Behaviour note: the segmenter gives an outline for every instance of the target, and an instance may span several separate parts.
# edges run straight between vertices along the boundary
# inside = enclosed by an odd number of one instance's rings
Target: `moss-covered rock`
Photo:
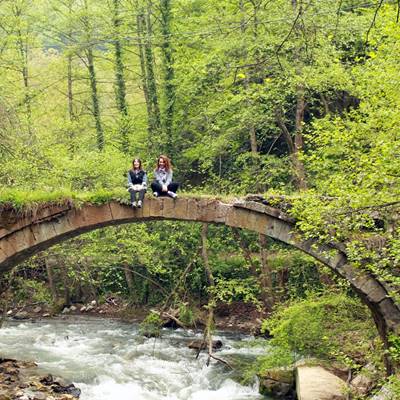
[[[279,368],[267,370],[262,373],[258,375],[260,382],[260,393],[264,395],[271,396],[278,398],[284,399],[293,392],[295,385],[295,379],[294,368],[289,367],[287,368]]]

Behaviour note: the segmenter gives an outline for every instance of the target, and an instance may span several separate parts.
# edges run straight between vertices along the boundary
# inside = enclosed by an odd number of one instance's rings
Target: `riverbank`
[[[81,391],[75,385],[60,378],[53,377],[52,375],[43,375],[37,367],[37,363],[4,358],[0,358],[0,399],[5,400],[74,400],[79,398]]]
[[[95,300],[88,303],[77,303],[67,307],[61,307],[59,312],[55,312],[53,307],[46,305],[32,304],[28,304],[18,307],[8,309],[6,313],[7,318],[18,320],[36,320],[47,319],[57,317],[65,318],[70,315],[73,316],[85,315],[119,320],[125,322],[134,322],[138,323],[142,322],[152,309],[151,307],[140,306],[132,306],[116,297],[111,297],[99,305]],[[232,302],[234,303],[219,305],[215,311],[215,327],[220,330],[241,332],[246,334],[255,335],[259,335],[262,319],[266,317],[265,313],[259,310],[253,305],[240,302]],[[194,312],[197,314],[193,328],[202,329],[206,320],[206,311],[200,308],[196,308]],[[170,321],[172,327],[174,327],[173,321]],[[170,310],[172,314],[175,310]],[[166,324],[168,327],[168,320]]]

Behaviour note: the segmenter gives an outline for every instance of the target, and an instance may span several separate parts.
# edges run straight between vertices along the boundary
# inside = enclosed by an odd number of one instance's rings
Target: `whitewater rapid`
[[[240,400],[252,400],[265,398],[259,394],[256,380],[248,386],[242,385],[232,379],[232,371],[213,360],[208,368],[205,353],[196,359],[195,352],[186,346],[190,340],[202,338],[200,333],[165,330],[161,339],[145,338],[139,334],[137,325],[102,319],[79,318],[74,320],[53,320],[38,322],[8,322],[0,331],[0,356],[25,360],[35,361],[43,372],[62,377],[73,382],[82,391],[81,400]],[[253,357],[265,351],[263,347],[250,347],[249,337],[221,333],[214,338],[222,340],[224,344],[222,351],[218,352],[219,357]]]

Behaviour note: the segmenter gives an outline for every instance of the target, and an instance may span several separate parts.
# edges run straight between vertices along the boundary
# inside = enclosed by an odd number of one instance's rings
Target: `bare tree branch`
[[[380,9],[383,4],[384,0],[380,0],[375,10],[372,22],[371,23],[366,35],[365,46],[365,47],[367,46],[370,32],[374,26],[376,21],[377,15]]]

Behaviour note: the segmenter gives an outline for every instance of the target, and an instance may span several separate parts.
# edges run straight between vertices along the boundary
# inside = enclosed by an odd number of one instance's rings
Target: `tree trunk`
[[[136,21],[138,41],[139,58],[140,60],[141,76],[143,91],[146,105],[148,121],[148,130],[149,144],[149,148],[153,148],[153,144],[152,131],[150,122],[152,119],[152,115],[153,111],[151,102],[150,102],[147,82],[148,82],[146,67],[146,62],[144,45],[143,43],[144,39],[144,35],[145,19],[142,10],[141,13],[136,16]]]
[[[149,3],[145,17],[145,21],[146,37],[144,49],[145,57],[145,61],[148,93],[149,97],[149,101],[151,104],[152,113],[150,117],[149,123],[151,130],[151,134],[153,137],[156,133],[156,137],[160,133],[161,123],[160,111],[157,91],[157,87],[155,75],[154,70],[154,57],[152,45],[152,36],[151,13],[151,8]]]
[[[306,105],[304,93],[304,87],[300,84],[297,89],[296,121],[295,126],[295,132],[294,139],[295,151],[294,156],[295,167],[298,185],[298,189],[302,190],[307,189],[307,185],[304,165],[302,161],[300,160],[299,155],[303,150],[304,146],[303,133],[304,113]]]
[[[90,86],[91,90],[92,106],[92,111],[93,117],[95,121],[96,132],[97,142],[97,146],[99,150],[104,150],[104,134],[101,119],[99,101],[97,87],[97,82],[94,64],[93,52],[92,48],[88,48],[86,52],[87,60],[87,66],[89,74]]]
[[[204,335],[204,340],[207,345],[208,351],[209,356],[207,362],[208,367],[212,354],[212,334],[214,327],[214,310],[216,305],[216,301],[214,297],[213,292],[210,292],[209,299],[207,307],[208,313]],[[210,267],[208,255],[208,245],[207,241],[208,227],[208,223],[203,223],[201,232],[202,250],[202,254],[203,262],[205,270],[207,276],[208,284],[211,288],[215,287],[215,281]]]
[[[125,277],[127,284],[130,296],[132,298],[135,292],[134,283],[134,279],[129,263],[125,262],[123,266],[124,270]]]
[[[248,264],[249,265],[251,274],[256,278],[258,278],[258,274],[256,266],[252,258],[250,249],[249,248],[246,244],[241,236],[240,231],[238,228],[232,228],[233,235],[239,246],[245,259]]]
[[[63,284],[64,288],[63,295],[63,302],[65,306],[69,306],[71,303],[71,298],[70,294],[69,281],[67,272],[66,268],[68,268],[64,265],[61,265],[60,267],[60,271],[61,277]]]
[[[304,84],[299,84],[296,89],[296,113],[295,120],[294,143],[294,152],[292,156],[296,177],[297,187],[299,190],[303,190],[307,189],[306,175],[304,165],[300,158],[300,154],[303,150],[304,146],[303,135],[304,113],[306,106]],[[301,77],[302,71],[302,66],[300,50],[298,47],[295,47],[294,54],[294,59],[296,63],[296,74]],[[292,6],[295,14],[303,14],[303,6],[302,1],[292,0]],[[296,23],[294,31],[296,38],[300,38],[301,35],[300,20],[299,18]]]
[[[82,19],[84,24],[84,28],[86,33],[86,40],[88,44],[88,47],[85,52],[90,84],[92,103],[92,113],[95,123],[97,143],[97,146],[100,151],[104,149],[104,133],[101,121],[101,115],[100,110],[96,76],[94,64],[93,47],[89,44],[92,40],[91,33],[91,28],[89,20],[88,11],[89,13],[88,1],[84,0],[84,6],[86,15]]]
[[[274,297],[272,281],[272,272],[269,264],[268,263],[268,252],[266,248],[267,242],[267,235],[259,234],[260,260],[261,272],[260,276],[261,288],[261,293],[264,305],[268,311],[271,311],[272,307],[274,303]]]
[[[28,43],[27,38],[24,38],[21,29],[17,28],[16,32],[17,40],[17,50],[20,54],[21,66],[21,73],[23,82],[24,90],[24,103],[26,111],[27,131],[31,140],[32,138],[32,115],[31,100],[29,79],[28,56]],[[22,12],[21,8],[16,4],[13,8],[14,16],[19,19],[23,18],[22,17]]]
[[[253,122],[249,120],[249,137],[250,147],[252,155],[258,155],[258,147],[256,133],[256,128]],[[241,32],[244,34],[246,30],[245,13],[243,0],[240,0],[239,5],[240,11],[242,15],[240,26]],[[249,82],[252,75],[250,70],[246,71],[246,76],[244,80],[244,86],[247,92],[249,89]],[[244,59],[248,59],[248,52],[245,47],[242,55]],[[251,106],[251,102],[249,98],[246,99],[246,104],[248,108]],[[254,35],[257,36],[257,28],[258,27],[254,26]]]
[[[202,247],[202,256],[206,273],[209,285],[214,286],[215,286],[215,283],[213,275],[209,264],[208,249],[207,234],[208,236],[208,224],[203,222],[202,227],[201,233]]]
[[[68,108],[69,122],[73,122],[75,118],[73,107],[73,89],[72,68],[72,56],[70,53],[67,58],[67,88],[68,104]],[[70,135],[71,140],[73,137],[73,133],[71,130]]]
[[[126,100],[126,87],[124,73],[124,65],[122,59],[122,47],[120,39],[120,33],[121,19],[119,13],[120,0],[113,0],[114,12],[113,18],[114,36],[115,34],[114,43],[115,65],[115,76],[116,100],[117,108],[120,114],[120,137],[122,149],[124,153],[128,153],[129,146],[128,139],[128,131],[127,127],[128,111]]]
[[[48,281],[49,286],[52,296],[53,302],[56,303],[58,297],[54,279],[54,273],[53,269],[55,265],[54,261],[52,258],[46,257],[44,259]]]
[[[167,140],[169,153],[174,157],[176,153],[176,141],[173,137],[173,124],[174,116],[175,94],[175,87],[173,82],[174,78],[173,51],[170,38],[171,36],[171,0],[161,0],[160,4],[161,16],[161,28],[163,39],[161,48],[164,62],[164,95],[165,99],[164,120],[164,127]]]

